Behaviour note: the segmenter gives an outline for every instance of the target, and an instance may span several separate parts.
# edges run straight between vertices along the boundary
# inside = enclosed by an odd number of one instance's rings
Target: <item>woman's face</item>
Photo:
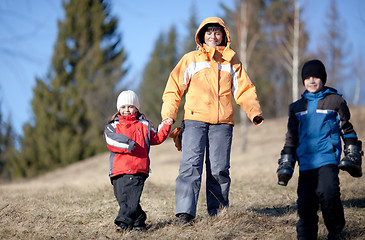
[[[213,31],[206,31],[204,35],[204,42],[209,46],[214,48],[222,43],[223,37],[223,32],[220,30],[217,30]]]

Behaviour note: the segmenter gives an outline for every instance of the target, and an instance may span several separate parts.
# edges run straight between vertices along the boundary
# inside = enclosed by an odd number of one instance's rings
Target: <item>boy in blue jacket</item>
[[[318,225],[318,217],[317,213],[320,204],[325,224],[328,230],[328,239],[338,239],[345,224],[344,212],[341,200],[338,174],[340,169],[348,172],[354,177],[362,177],[361,160],[362,152],[360,143],[350,121],[350,112],[346,102],[343,98],[341,93],[335,89],[325,86],[327,78],[325,67],[320,60],[312,60],[305,63],[302,69],[302,78],[305,89],[301,99],[291,104],[289,108],[289,116],[285,144],[282,151],[277,172],[279,185],[286,186],[293,174],[295,162],[299,163],[298,197],[297,201],[299,220],[297,224],[297,239],[317,239]],[[341,153],[341,136],[344,143],[344,158],[340,161]]]

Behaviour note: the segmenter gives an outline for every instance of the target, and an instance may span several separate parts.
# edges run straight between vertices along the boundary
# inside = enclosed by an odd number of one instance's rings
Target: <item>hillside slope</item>
[[[174,208],[174,187],[179,165],[180,153],[175,148],[171,138],[161,145],[151,147],[151,166],[152,172],[146,183],[142,198],[142,207],[147,211],[149,230],[144,233],[133,232],[124,234],[114,233],[113,221],[118,209],[108,176],[108,160],[109,154],[105,153],[44,175],[34,179],[18,181],[13,183],[0,185],[0,239],[147,239],[295,239],[295,226],[297,219],[295,210],[297,175],[297,167],[294,176],[287,187],[277,186],[276,174],[277,160],[284,142],[287,118],[268,120],[261,126],[257,127],[250,125],[248,129],[247,151],[240,151],[240,126],[235,127],[231,158],[231,170],[232,184],[230,194],[230,208],[212,219],[206,214],[205,185],[203,180],[198,207],[198,215],[194,225],[182,229],[175,225]],[[340,172],[342,196],[347,222],[344,239],[365,239],[365,177],[358,179],[351,178],[346,172]],[[365,139],[365,108],[352,108],[352,121],[360,139]],[[326,231],[321,218],[319,230],[319,239],[325,239]]]

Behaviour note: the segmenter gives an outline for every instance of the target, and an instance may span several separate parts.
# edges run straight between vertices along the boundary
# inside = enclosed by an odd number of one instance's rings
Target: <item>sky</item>
[[[63,19],[64,13],[61,0],[0,0],[0,110],[11,122],[17,134],[22,134],[22,126],[32,120],[32,111],[31,102],[36,78],[44,79],[50,66],[50,61],[53,54],[53,49],[57,35],[57,21]],[[196,6],[197,19],[199,23],[207,17],[220,16],[223,12],[219,5],[222,0],[136,0],[132,1],[120,0],[112,0],[112,14],[120,19],[118,31],[122,34],[122,44],[127,52],[129,71],[127,79],[135,78],[142,74],[143,68],[148,61],[156,40],[162,32],[166,33],[173,25],[177,28],[178,40],[182,42],[186,36],[186,26],[189,20],[192,4]],[[353,50],[351,54],[361,53],[365,56],[365,0],[337,0],[337,4],[340,15],[346,26],[343,30],[347,34],[347,39]],[[306,22],[306,27],[310,34],[309,49],[315,49],[324,33],[324,23],[330,0],[300,0],[300,6],[303,10],[301,14],[301,20]],[[233,9],[235,0],[224,0],[225,5]],[[131,88],[137,88],[132,83]]]

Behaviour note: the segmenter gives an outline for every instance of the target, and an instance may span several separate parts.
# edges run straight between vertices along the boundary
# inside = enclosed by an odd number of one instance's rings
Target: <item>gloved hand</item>
[[[259,125],[263,123],[264,119],[265,118],[261,115],[258,115],[254,117],[253,122],[255,125]]]
[[[359,140],[356,145],[345,145],[344,149],[344,153],[345,157],[341,160],[338,166],[340,170],[346,171],[353,177],[361,177],[362,175],[362,170],[361,166],[362,162],[362,156],[365,154],[362,150],[362,142]]]
[[[293,174],[296,160],[294,158],[292,154],[282,154],[280,159],[278,161],[279,166],[277,170],[278,182],[278,184],[282,186],[286,186],[288,182],[291,178]]]
[[[181,151],[182,149],[182,142],[181,144],[182,139],[181,132],[182,128],[180,127],[178,127],[174,129],[169,135],[169,137],[173,138],[173,140],[178,151]]]

